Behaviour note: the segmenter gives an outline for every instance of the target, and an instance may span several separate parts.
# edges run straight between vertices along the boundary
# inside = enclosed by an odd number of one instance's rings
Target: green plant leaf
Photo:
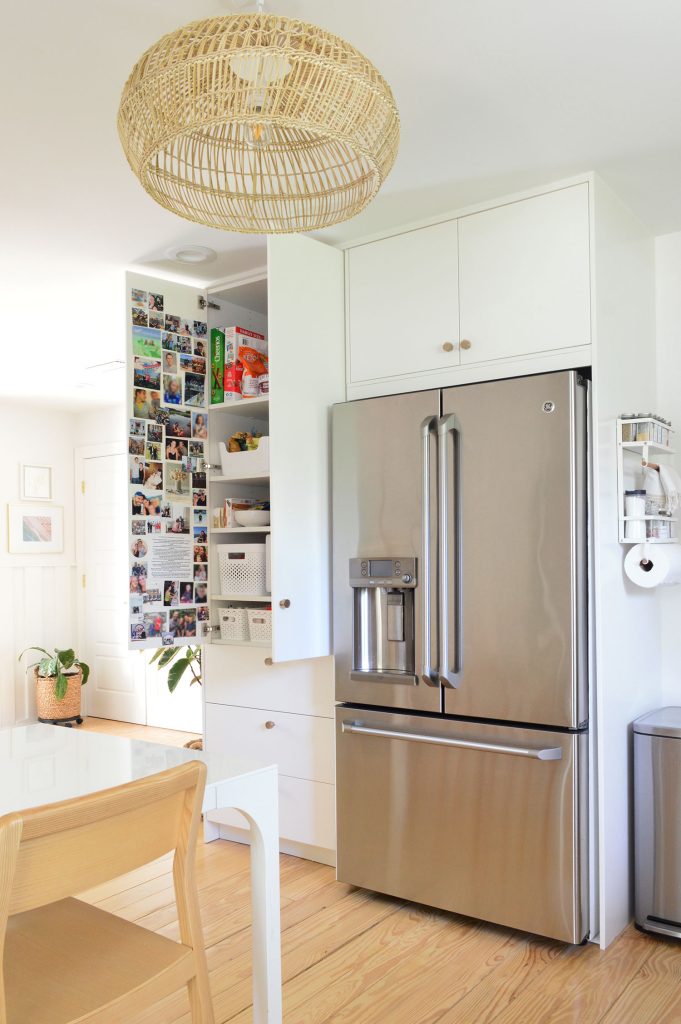
[[[168,687],[171,694],[175,690],[189,664],[189,660],[185,657],[183,657],[174,664],[170,669],[168,675]]]
[[[81,661],[75,661],[82,671],[82,676],[81,685],[85,685],[87,683],[90,673],[90,669],[89,665]]]
[[[180,647],[174,647],[172,648],[166,648],[159,659],[158,666],[159,669],[163,668],[175,659],[180,652]]]
[[[39,662],[38,671],[41,677],[57,676],[59,668],[57,659],[49,657],[44,658]]]
[[[166,650],[166,648],[160,647],[156,649],[156,650],[150,659],[149,664],[156,662],[162,655]]]
[[[72,667],[76,659],[74,649],[59,650],[57,649],[54,651],[61,662],[63,669],[68,669]]]
[[[45,655],[49,658],[51,657],[48,651],[42,648],[38,647],[28,647],[22,651],[17,660],[20,661],[23,656],[29,651],[37,651]]]
[[[55,689],[55,694],[58,701],[63,700],[67,691],[68,681],[65,675],[60,670],[56,676]]]

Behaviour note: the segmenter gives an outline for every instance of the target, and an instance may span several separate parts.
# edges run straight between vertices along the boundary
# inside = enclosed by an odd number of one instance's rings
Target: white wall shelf
[[[641,484],[638,478],[646,468],[656,469],[660,463],[651,460],[651,456],[657,457],[675,454],[675,449],[663,441],[673,438],[674,431],[668,423],[652,415],[617,419],[617,466],[619,542],[625,545],[678,543],[678,517],[668,515],[648,514],[637,516],[625,516],[625,490],[640,488]],[[670,524],[671,537],[656,537],[651,535],[651,528],[646,526],[646,537],[627,537],[627,524],[633,522],[651,523],[662,522]],[[631,435],[641,434],[648,435],[643,439],[630,439]],[[654,435],[663,440],[650,440]],[[660,494],[663,489],[660,482]]]
[[[234,594],[227,595],[223,594],[215,594],[210,596],[211,601],[225,602],[236,601],[247,603],[263,603],[261,602],[271,603],[272,599],[271,595]]]
[[[242,398],[211,405],[207,408],[209,412],[227,412],[242,416],[256,416],[260,418],[269,413],[269,397],[263,397],[257,398]]]
[[[221,484],[251,484],[255,483],[262,484],[268,484],[270,480],[270,474],[264,474],[240,476],[214,476],[207,479],[210,485],[218,483]]]
[[[271,643],[241,640],[231,640],[213,639],[211,643],[221,646],[227,646],[253,648],[258,648],[271,649]]]

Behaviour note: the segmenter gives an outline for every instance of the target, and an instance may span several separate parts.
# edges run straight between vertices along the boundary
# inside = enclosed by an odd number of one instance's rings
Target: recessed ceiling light
[[[217,257],[217,253],[211,248],[199,245],[182,245],[172,247],[166,251],[166,256],[175,261],[187,264],[202,263],[213,262]]]

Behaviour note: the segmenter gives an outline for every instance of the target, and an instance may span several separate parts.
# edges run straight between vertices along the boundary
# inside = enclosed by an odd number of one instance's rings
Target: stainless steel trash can
[[[681,938],[681,707],[666,707],[643,716],[634,722],[635,830],[635,915],[637,925],[648,931]]]

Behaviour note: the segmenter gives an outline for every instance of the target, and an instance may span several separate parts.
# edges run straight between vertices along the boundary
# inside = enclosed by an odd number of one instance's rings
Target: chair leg
[[[197,975],[187,983],[191,1013],[192,1024],[215,1024],[212,998],[206,966],[205,962],[197,964]]]

